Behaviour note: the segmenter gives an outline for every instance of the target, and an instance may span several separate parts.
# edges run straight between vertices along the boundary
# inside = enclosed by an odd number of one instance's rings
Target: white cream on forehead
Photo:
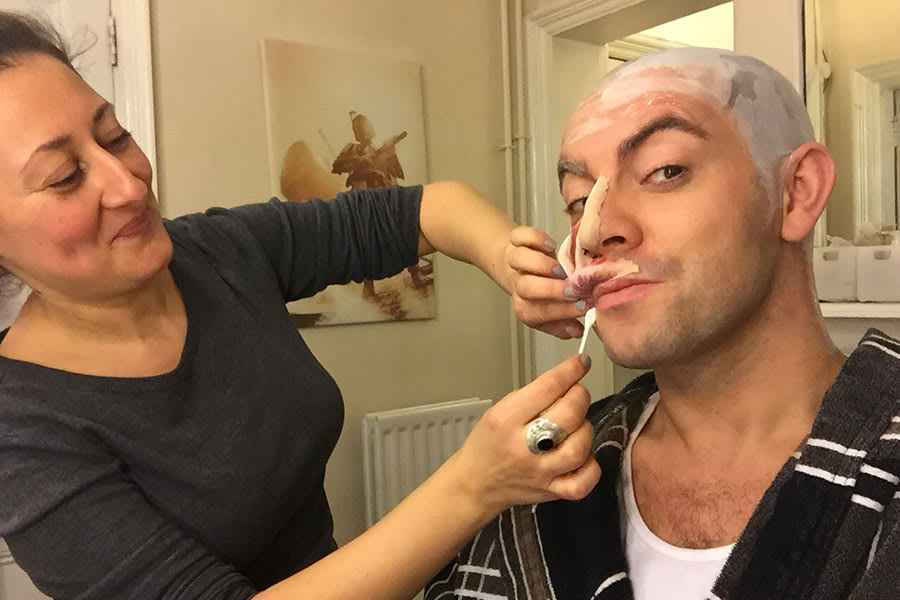
[[[610,111],[633,102],[636,108],[647,105],[640,100],[655,93],[684,95],[730,111],[735,117],[748,146],[754,166],[763,177],[765,186],[771,189],[777,168],[783,158],[805,142],[814,141],[814,134],[803,101],[788,80],[775,70],[759,60],[720,49],[698,48],[679,48],[649,54],[629,62],[613,71],[595,92],[584,101],[576,112],[579,120],[571,122],[563,143],[573,143],[611,125]]]

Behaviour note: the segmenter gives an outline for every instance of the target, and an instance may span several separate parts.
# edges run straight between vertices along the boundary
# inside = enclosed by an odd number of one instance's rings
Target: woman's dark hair
[[[56,59],[75,71],[69,51],[62,37],[54,28],[39,17],[10,11],[0,11],[0,70],[15,66],[16,60],[28,54],[43,54]],[[4,300],[17,294],[23,284],[4,267],[0,265],[0,300]]]
[[[27,54],[37,53],[47,55],[60,61],[74,71],[75,70],[68,48],[61,35],[50,25],[41,18],[27,14],[8,11],[0,11],[0,70],[16,65],[16,60]]]

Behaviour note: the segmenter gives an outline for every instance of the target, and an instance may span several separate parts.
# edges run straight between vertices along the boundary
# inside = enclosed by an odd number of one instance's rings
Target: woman
[[[341,430],[342,410],[338,388],[308,350],[287,317],[284,302],[313,294],[330,284],[392,275],[435,249],[478,265],[509,291],[517,282],[508,266],[510,223],[461,184],[444,184],[347,194],[329,202],[259,204],[162,221],[152,192],[150,164],[106,103],[77,75],[54,33],[28,19],[0,12],[0,248],[0,264],[33,290],[0,344],[0,531],[19,563],[43,591],[57,598],[399,598],[411,596],[479,529],[508,505],[585,495],[600,475],[596,463],[586,457],[592,432],[584,419],[588,396],[578,382],[589,362],[574,357],[492,408],[457,454],[396,510],[346,547],[335,550],[331,518],[322,484],[325,465]],[[557,449],[542,455],[530,454],[523,441],[525,426],[541,412],[570,434]],[[523,245],[541,246],[546,239],[520,232]]]

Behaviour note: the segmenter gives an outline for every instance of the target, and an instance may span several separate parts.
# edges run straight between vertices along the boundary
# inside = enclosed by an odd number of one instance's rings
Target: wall
[[[837,177],[835,187],[829,202],[828,215],[828,232],[848,239],[853,237],[853,189],[851,129],[851,72],[862,67],[890,60],[900,60],[900,38],[897,34],[897,25],[900,21],[900,4],[895,0],[867,0],[864,10],[858,3],[849,3],[839,0],[819,0],[823,28],[824,50],[832,69],[832,74],[825,89],[826,142],[837,163]]]
[[[731,1],[675,20],[661,24],[641,32],[641,34],[694,46],[720,48],[734,50],[734,9]]]
[[[501,205],[505,194],[501,147],[503,129],[499,3],[476,0],[432,0],[423,4],[392,0],[259,0],[252,2],[153,0],[152,14],[160,195],[165,215],[172,216],[216,205],[233,205],[266,199],[270,193],[259,39],[268,37],[421,62],[423,69],[427,145],[431,180],[460,179],[471,184]],[[335,516],[337,540],[343,544],[365,528],[361,463],[360,420],[365,412],[474,396],[497,399],[509,391],[512,374],[507,298],[475,269],[439,257],[436,266],[438,319],[419,322],[341,326],[301,331],[313,351],[338,382],[346,400],[346,418],[342,437],[329,465],[326,485]]]
[[[801,16],[801,0],[734,0],[734,51],[755,57],[769,64],[788,78],[798,90],[802,90],[803,77],[802,50],[803,28]]]
[[[722,4],[724,0],[681,0],[674,2],[667,0],[645,0],[639,3],[620,10],[604,18],[593,21],[559,34],[569,39],[597,43],[602,43],[618,39],[667,22]]]

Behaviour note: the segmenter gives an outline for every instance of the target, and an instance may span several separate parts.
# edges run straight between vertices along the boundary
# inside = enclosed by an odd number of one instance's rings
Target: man
[[[426,598],[543,599],[834,598],[897,598],[900,584],[900,344],[872,329],[848,359],[828,338],[814,293],[809,239],[833,185],[834,165],[826,149],[815,141],[802,101],[786,79],[760,61],[718,49],[676,49],[645,56],[613,71],[573,114],[563,136],[559,167],[562,194],[573,230],[558,258],[569,275],[567,282],[552,282],[553,260],[525,247],[510,260],[521,273],[517,314],[528,323],[563,294],[583,299],[598,310],[596,330],[614,363],[651,370],[617,394],[594,404],[588,415],[595,427],[594,454],[604,474],[586,499],[513,508],[484,529],[428,588]],[[571,331],[572,322],[561,320],[556,331]]]

